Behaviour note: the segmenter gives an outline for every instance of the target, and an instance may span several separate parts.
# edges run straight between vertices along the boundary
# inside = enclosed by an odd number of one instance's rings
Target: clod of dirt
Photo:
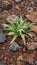
[[[15,15],[9,15],[8,17],[7,15],[7,20],[8,20],[15,23],[16,22],[16,18],[20,19],[19,18],[19,17]]]
[[[25,62],[25,65],[33,65],[28,62]]]
[[[2,31],[0,28],[0,43],[1,43],[5,42],[6,38],[6,36]]]
[[[37,65],[37,59],[35,62],[35,65]]]
[[[16,3],[18,3],[22,1],[23,0],[15,0]]]
[[[28,50],[35,50],[37,47],[37,42],[28,42],[27,45]]]
[[[5,64],[1,62],[0,61],[0,65],[8,65],[6,64]]]
[[[11,4],[9,2],[5,1],[1,2],[0,0],[0,8],[5,10],[9,10],[11,8]]]
[[[19,50],[20,49],[19,45],[15,42],[14,42],[10,45],[9,49],[14,52]]]

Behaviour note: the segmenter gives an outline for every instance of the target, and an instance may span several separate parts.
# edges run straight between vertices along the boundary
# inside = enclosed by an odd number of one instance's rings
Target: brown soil
[[[22,40],[21,43],[19,39],[19,41],[17,41],[20,46],[20,50],[16,52],[15,53],[9,50],[9,45],[11,38],[12,37],[7,37],[7,39],[5,43],[1,44],[0,45],[0,61],[2,61],[2,62],[7,64],[10,65],[26,65],[24,64],[26,60],[27,61],[32,64],[35,65],[34,62],[36,59],[37,61],[37,50],[32,51],[26,50],[25,49],[25,48],[22,44]],[[4,11],[0,13],[0,26],[5,34],[6,33],[8,32],[4,30],[1,25],[3,22],[6,22],[5,19],[9,14],[14,14],[20,16],[20,15],[23,16],[24,19],[26,19],[25,15],[28,14],[29,10],[27,9],[31,7],[34,8],[36,8],[35,13],[37,10],[37,3],[36,5],[35,0],[23,0],[22,2],[18,4],[16,3],[12,0],[11,4],[12,2],[12,8],[8,11],[4,10]],[[27,6],[26,3],[28,1],[29,1],[29,4]],[[7,1],[11,2],[9,0]],[[28,20],[27,19],[27,21],[28,21]],[[36,34],[35,33],[35,35],[36,35]],[[19,59],[19,57],[20,57],[20,58]]]

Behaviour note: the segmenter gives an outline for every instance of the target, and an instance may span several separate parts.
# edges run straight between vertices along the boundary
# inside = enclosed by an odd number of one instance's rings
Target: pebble
[[[34,37],[34,41],[37,42],[37,37]]]
[[[37,4],[37,0],[35,0],[36,5]]]
[[[29,6],[30,4],[29,0],[28,2],[27,0],[25,3],[25,6]]]
[[[5,64],[1,62],[0,61],[0,65],[8,65],[6,64]]]
[[[10,21],[15,23],[17,17],[19,20],[19,17],[14,14],[15,15],[11,15],[7,16],[7,19]]]
[[[23,0],[15,0],[16,3],[19,3]]]
[[[27,11],[32,12],[33,12],[33,8],[32,7],[28,7],[27,10]]]
[[[35,50],[37,47],[37,42],[28,42],[27,45],[28,50]]]
[[[23,60],[23,56],[21,55],[17,58],[18,62],[19,60]]]
[[[5,10],[9,10],[11,8],[11,4],[9,2],[5,1],[1,2],[0,3],[0,8]]]
[[[6,36],[2,31],[0,28],[0,43],[1,43],[5,42],[6,38]]]
[[[37,59],[35,62],[35,65],[37,65]]]
[[[19,50],[20,49],[19,45],[15,42],[14,42],[10,45],[9,49],[14,52]]]

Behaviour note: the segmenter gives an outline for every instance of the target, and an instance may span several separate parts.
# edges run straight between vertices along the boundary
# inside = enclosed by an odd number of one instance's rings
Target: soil
[[[6,41],[5,42],[5,43],[0,44],[0,61],[9,65],[25,65],[25,61],[28,61],[30,64],[35,65],[34,61],[37,60],[37,49],[33,51],[32,51],[25,49],[25,48],[22,44],[23,42],[21,40],[21,43],[19,38],[17,41],[18,45],[19,43],[20,49],[20,50],[16,52],[13,52],[9,50],[9,46],[11,39],[11,38],[12,37],[8,36]],[[24,20],[25,18],[26,22],[29,22],[31,20],[27,19],[26,15],[27,15],[31,12],[33,11],[33,13],[36,12],[37,12],[37,5],[35,1],[37,0],[23,0],[19,3],[18,4],[14,2],[16,1],[13,0],[9,1],[11,0],[6,0],[8,1],[12,4],[12,8],[11,9],[7,11],[8,10],[3,10],[0,14],[0,28],[2,28],[3,32],[7,34],[8,31],[5,31],[2,26],[1,24],[7,21],[5,19],[8,15],[12,14],[16,14],[14,15],[20,16],[20,14],[23,18]],[[30,7],[31,9],[31,10],[29,9]],[[2,0],[2,1],[3,1],[4,0]],[[32,7],[33,8],[31,8],[31,7]],[[37,13],[35,13],[35,14],[36,14]],[[36,33],[35,34],[36,36]],[[33,33],[33,35],[34,35],[34,34]],[[31,40],[31,39],[30,38],[30,40]],[[18,40],[19,40],[19,41],[18,42]],[[34,41],[34,40],[33,39],[33,41]]]

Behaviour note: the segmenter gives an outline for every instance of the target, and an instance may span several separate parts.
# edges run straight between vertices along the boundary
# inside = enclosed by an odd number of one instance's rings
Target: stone
[[[35,65],[37,65],[37,59],[35,62]]]
[[[31,24],[30,29],[37,33],[37,25],[32,25]],[[37,23],[36,22],[36,24],[37,24]]]
[[[1,62],[0,61],[0,65],[8,65],[6,64],[5,64]]]
[[[17,58],[18,62],[19,60],[23,60],[23,56],[21,55]]]
[[[25,64],[23,65],[33,65],[29,63],[30,62],[25,62]]]
[[[1,2],[0,0],[0,8],[5,10],[9,10],[11,8],[11,4],[9,2],[5,1]]]
[[[37,42],[37,36],[35,36],[34,39],[35,42]]]
[[[6,35],[3,33],[1,29],[0,30],[0,43],[4,43],[6,39]]]
[[[23,0],[15,0],[16,3],[18,3],[22,1]]]
[[[36,5],[37,4],[37,0],[35,0]]]
[[[30,4],[29,0],[28,2],[27,0],[25,3],[25,6],[29,6]]]
[[[35,50],[37,47],[37,42],[28,42],[27,45],[28,50]]]
[[[34,9],[32,7],[29,7],[28,6],[27,11],[32,12],[33,12]]]
[[[17,17],[19,20],[19,17],[15,15],[8,15],[7,18],[8,20],[15,23]]]
[[[10,45],[9,49],[14,52],[19,50],[20,49],[19,45],[15,42],[14,42]]]
[[[27,19],[34,23],[37,23],[37,12],[33,12],[29,11],[26,15]]]

